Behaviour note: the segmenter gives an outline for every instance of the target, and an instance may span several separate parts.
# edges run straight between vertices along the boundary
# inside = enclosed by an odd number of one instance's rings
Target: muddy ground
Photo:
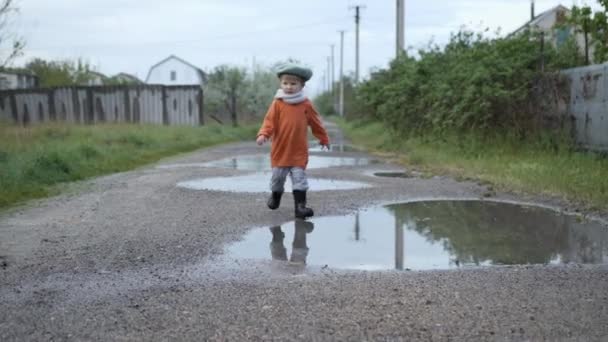
[[[64,195],[31,203],[0,215],[0,341],[89,340],[297,340],[464,341],[477,340],[538,341],[599,341],[608,339],[608,273],[607,265],[515,266],[438,271],[343,271],[326,267],[296,267],[271,261],[239,262],[226,268],[215,262],[227,244],[239,240],[250,228],[276,225],[293,220],[293,205],[288,196],[279,210],[271,212],[265,207],[266,194],[190,190],[176,187],[176,183],[196,178],[245,175],[247,171],[203,167],[159,168],[162,164],[205,162],[238,155],[268,153],[268,147],[258,147],[251,141],[202,150],[128,172],[116,174],[73,185]],[[346,214],[369,205],[429,198],[487,198],[488,187],[472,182],[461,182],[445,177],[381,178],[369,176],[371,170],[402,170],[398,165],[387,163],[308,170],[309,177],[366,182],[374,186],[367,189],[309,192],[309,201],[317,216]],[[537,203],[569,211],[576,208],[557,199],[492,192],[492,198]],[[334,126],[330,126],[335,142],[340,134]],[[360,152],[348,152],[339,155],[366,156]],[[328,157],[338,152],[319,152]]]

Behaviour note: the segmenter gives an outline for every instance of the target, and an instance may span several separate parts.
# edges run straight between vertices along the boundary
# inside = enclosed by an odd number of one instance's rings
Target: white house
[[[580,51],[584,54],[584,49],[585,43],[583,34],[575,32],[575,29],[566,23],[567,19],[571,14],[571,10],[560,4],[535,16],[529,21],[513,32],[511,35],[516,35],[529,29],[531,30],[545,33],[545,41],[554,45],[555,46],[559,46],[564,43],[567,39],[573,35],[575,35],[575,39]],[[589,55],[593,56],[593,50],[591,46],[589,48]]]
[[[532,13],[533,18],[513,32],[516,34],[523,31],[527,28],[535,28],[545,30],[551,30],[556,23],[564,23],[570,13],[570,9],[560,4],[545,11],[537,15]]]
[[[0,71],[0,90],[15,89],[22,89],[33,88],[38,87],[39,81],[37,76],[25,72],[11,71]]]
[[[206,82],[206,75],[202,70],[190,63],[176,56],[172,55],[154,65],[150,69],[145,83],[150,84],[175,85],[198,85],[203,86]]]

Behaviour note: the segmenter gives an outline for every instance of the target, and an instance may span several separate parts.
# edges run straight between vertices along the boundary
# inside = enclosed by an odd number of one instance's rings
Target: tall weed
[[[62,124],[48,124],[25,127],[19,127],[4,123],[0,125],[0,139],[3,143],[0,147],[0,208],[28,199],[45,196],[55,191],[55,186],[63,182],[75,181],[102,174],[127,170],[140,165],[158,160],[162,157],[203,147],[235,140],[253,139],[257,126],[227,127],[214,125],[199,127],[174,127],[146,125],[110,125],[82,126]]]

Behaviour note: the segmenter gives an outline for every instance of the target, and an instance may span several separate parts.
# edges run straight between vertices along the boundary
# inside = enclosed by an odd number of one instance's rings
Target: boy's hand
[[[257,145],[261,145],[260,146],[265,143],[268,139],[263,135],[261,135],[257,137],[256,141]]]

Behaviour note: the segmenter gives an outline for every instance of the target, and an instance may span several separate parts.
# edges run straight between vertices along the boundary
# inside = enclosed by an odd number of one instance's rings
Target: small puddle
[[[364,150],[356,147],[352,145],[344,144],[330,144],[329,149],[329,151],[336,152],[363,152]],[[313,152],[317,152],[326,151],[325,149],[321,147],[318,143],[314,142],[316,143],[310,144],[310,146],[309,151]]]
[[[268,154],[261,155],[239,156],[232,158],[227,158],[205,163],[194,163],[172,164],[160,165],[156,168],[167,169],[189,167],[207,167],[224,168],[249,171],[271,171],[270,158]],[[367,158],[317,156],[313,155],[309,156],[308,169],[323,168],[345,166],[362,166],[380,162]]]
[[[404,172],[376,172],[372,174],[377,177],[400,178],[411,178],[412,176]]]
[[[502,265],[547,264],[579,263],[584,264],[608,264],[608,228],[596,221],[583,221],[577,216],[563,215],[546,208],[508,203],[485,201],[464,200],[460,201],[429,201],[373,207],[349,216],[316,218],[309,221],[296,220],[279,226],[260,228],[251,231],[240,241],[225,248],[225,260],[275,260],[340,269],[373,270],[423,270]]]
[[[261,172],[248,175],[231,177],[217,177],[198,179],[180,182],[175,186],[194,190],[211,190],[231,192],[269,192],[269,185],[271,176],[270,172]],[[308,178],[309,188],[315,191],[330,190],[346,190],[370,187],[370,184],[348,181],[339,181],[327,179]],[[284,188],[288,192],[292,192],[291,182],[289,176]]]

